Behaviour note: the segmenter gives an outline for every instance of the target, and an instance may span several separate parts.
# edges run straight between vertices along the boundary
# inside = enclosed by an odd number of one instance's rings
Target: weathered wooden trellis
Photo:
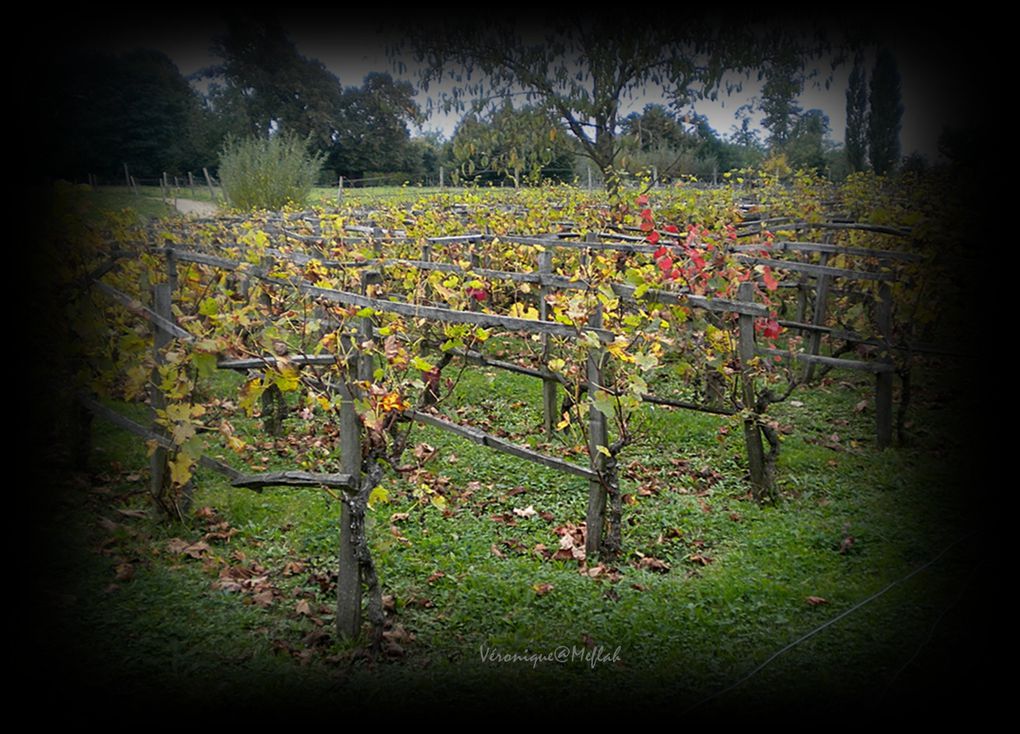
[[[780,325],[804,334],[808,340],[806,352],[792,352],[761,348],[762,354],[785,357],[803,362],[802,380],[809,382],[814,378],[816,366],[868,372],[875,375],[875,421],[876,441],[879,449],[891,445],[893,436],[893,376],[897,371],[892,358],[892,351],[907,349],[917,352],[927,351],[925,345],[903,345],[894,343],[892,287],[900,280],[900,275],[892,270],[893,266],[921,262],[924,256],[913,252],[846,246],[823,242],[780,240],[765,246],[759,243],[733,246],[731,251],[756,254],[738,255],[739,260],[749,265],[761,265],[801,275],[796,281],[779,283],[780,288],[797,290],[796,318],[778,320]],[[826,325],[831,311],[830,298],[834,294],[833,282],[839,281],[878,283],[878,296],[875,305],[875,337],[836,329]],[[755,223],[741,235],[759,234],[766,222],[781,231],[870,232],[901,238],[909,237],[909,231],[887,226],[853,222],[799,222],[784,217]],[[856,360],[819,354],[823,336],[845,341],[849,345],[857,344],[877,348],[876,359]],[[880,270],[857,269],[834,267],[829,263],[836,255],[880,262]],[[783,254],[818,256],[818,263],[776,258]],[[807,312],[812,303],[811,319],[807,321]],[[901,423],[906,404],[901,402]],[[901,379],[909,380],[907,373],[901,373]]]
[[[276,287],[289,288],[321,301],[446,323],[461,323],[538,335],[543,341],[543,358],[548,359],[550,337],[577,337],[577,328],[542,319],[534,320],[375,298],[364,292],[374,268],[401,265],[530,283],[540,286],[539,305],[545,304],[545,296],[557,289],[586,289],[589,284],[553,273],[552,251],[556,248],[579,249],[587,253],[602,250],[651,254],[657,247],[625,242],[598,242],[593,235],[580,242],[556,236],[500,238],[509,243],[538,246],[537,269],[532,272],[515,272],[476,267],[478,259],[473,256],[471,269],[433,260],[432,247],[444,241],[479,242],[488,236],[479,234],[429,240],[423,245],[420,259],[382,259],[349,263],[322,260],[324,267],[363,267],[362,293],[317,287],[301,281],[271,276],[269,265],[276,259],[307,263],[311,256],[270,249],[259,267],[209,253],[175,247],[157,249],[166,256],[168,283],[155,286],[152,310],[97,279],[96,287],[153,323],[156,347],[172,338],[193,342],[193,337],[174,322],[170,302],[179,263],[191,263],[234,271]],[[359,633],[365,568],[356,537],[364,532],[364,503],[355,501],[363,489],[362,474],[361,426],[353,405],[358,395],[350,378],[337,385],[340,396],[341,473],[281,472],[245,475],[214,459],[203,456],[201,465],[225,474],[233,486],[257,489],[270,486],[335,487],[343,490],[347,498],[341,509],[337,618],[338,633],[347,638]],[[589,466],[581,466],[509,442],[471,426],[459,425],[420,410],[408,410],[405,417],[455,434],[490,448],[589,480],[586,551],[593,556],[608,547],[604,533],[608,499],[619,497],[614,455],[610,460],[598,449],[610,445],[605,415],[593,407],[589,412]],[[755,345],[754,318],[767,315],[767,310],[753,302],[753,284],[743,283],[736,301],[709,299],[685,293],[650,290],[644,299],[664,303],[681,303],[718,312],[737,313],[739,324],[739,353],[742,370],[742,401],[746,409],[744,425],[752,484],[760,489],[768,483],[753,382],[748,368],[755,356],[765,351]],[[492,359],[467,350],[457,350],[456,356],[475,362],[543,379],[543,423],[548,431],[556,423],[556,387],[563,379],[545,367],[533,369]],[[359,352],[358,345],[372,337],[372,317],[363,317],[357,333],[343,333],[347,375],[370,381],[373,369],[372,360]],[[86,395],[82,401],[90,409],[171,451],[174,445],[161,432],[155,419],[151,430],[117,415]],[[605,349],[590,348],[584,386],[593,405],[596,391],[604,389]],[[220,369],[244,370],[270,366],[276,358],[269,356],[250,360],[220,359]],[[329,355],[287,355],[288,362],[297,367],[331,364],[337,359]],[[603,346],[616,336],[602,327],[600,313],[594,313],[585,328]],[[645,394],[647,402],[719,413],[733,412]],[[161,492],[161,477],[166,457],[157,453],[153,466],[153,493]],[[614,282],[611,290],[624,301],[635,301],[635,288]],[[383,233],[373,228],[362,231],[378,240]]]

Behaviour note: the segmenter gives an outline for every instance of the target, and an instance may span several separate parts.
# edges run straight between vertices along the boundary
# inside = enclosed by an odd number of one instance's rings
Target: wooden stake
[[[355,520],[350,505],[343,501],[341,510],[339,539],[336,626],[338,637],[342,639],[353,639],[359,635],[361,624],[362,591],[359,566],[354,545],[353,524]],[[344,353],[352,355],[347,364],[347,373],[340,382],[339,391],[341,399],[340,410],[340,433],[341,471],[360,480],[362,460],[361,435],[360,421],[354,405],[356,397],[352,389],[353,382],[359,369],[359,362],[356,349],[349,336],[342,337]]]
[[[557,381],[549,378],[543,378],[542,390],[543,394],[543,422],[546,435],[551,438],[559,421],[559,411],[557,405]],[[551,275],[552,269],[552,253],[550,249],[545,249],[539,253],[539,272],[544,277]],[[548,317],[548,306],[546,299],[550,292],[550,288],[544,284],[540,290],[540,298],[539,309],[541,321],[546,321]],[[548,369],[551,346],[551,337],[547,334],[542,334],[542,371]]]
[[[877,444],[880,450],[892,445],[893,403],[893,372],[889,370],[876,373],[876,426]],[[891,289],[889,283],[881,283],[879,291],[879,299],[877,307],[877,317],[878,327],[883,346],[880,358],[883,363],[891,364],[890,346],[891,342],[891,316],[892,304]]]
[[[152,432],[158,435],[165,435],[165,429],[157,420],[158,412],[166,409],[166,398],[159,386],[162,380],[158,367],[164,363],[163,349],[172,337],[157,324],[153,323],[155,367],[152,372],[150,391],[150,405]],[[158,510],[162,513],[166,513],[165,495],[169,477],[168,450],[158,445],[150,458],[150,494]],[[171,318],[171,291],[169,282],[155,284],[153,291],[153,312],[167,319]]]
[[[204,166],[202,170],[209,189],[211,199],[214,204],[216,203],[216,196],[211,177],[206,167]]]
[[[739,319],[739,354],[741,366],[741,385],[743,406],[745,411],[744,432],[753,495],[757,501],[762,501],[771,498],[771,491],[765,469],[765,457],[761,434],[758,423],[759,419],[756,410],[756,396],[750,364],[755,356],[754,317],[748,314],[740,314]],[[738,301],[753,302],[754,284],[749,282],[739,284]]]
[[[816,326],[821,326],[825,323],[827,311],[827,302],[831,278],[827,275],[818,275],[815,292],[815,306],[812,324]],[[816,331],[809,335],[809,345],[808,354],[815,356],[819,354],[822,334]],[[804,371],[804,381],[809,382],[814,378],[814,363],[808,361]],[[820,256],[820,265],[827,266],[830,253],[822,252]]]
[[[595,406],[595,398],[597,391],[604,385],[603,362],[605,351],[600,348],[593,348],[588,350],[587,369],[587,377],[589,385],[589,448],[592,470],[601,474],[605,468],[605,456],[599,451],[598,446],[608,447],[608,434],[606,418]],[[586,553],[588,558],[593,558],[601,551],[606,511],[607,492],[601,480],[595,479],[589,481],[589,492],[586,519],[587,530],[586,539]],[[589,319],[588,326],[598,329],[602,328],[602,307],[600,303]]]

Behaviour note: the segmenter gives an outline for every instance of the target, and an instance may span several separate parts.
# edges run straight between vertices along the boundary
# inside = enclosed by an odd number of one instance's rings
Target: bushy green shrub
[[[263,138],[248,138],[240,140],[228,136],[221,153],[219,173],[224,193],[231,206],[242,209],[263,209],[278,210],[289,204],[304,205],[319,174],[323,159],[321,154],[311,155],[304,141],[295,136],[284,134]]]

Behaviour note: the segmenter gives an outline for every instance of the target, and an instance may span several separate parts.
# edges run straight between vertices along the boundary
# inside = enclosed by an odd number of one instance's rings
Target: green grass
[[[464,698],[481,703],[496,685],[517,698],[535,695],[567,702],[594,690],[601,701],[682,708],[728,685],[780,648],[914,569],[958,538],[969,514],[950,471],[962,458],[940,411],[919,404],[914,411],[917,445],[880,452],[873,447],[871,411],[853,412],[871,388],[868,380],[839,374],[832,381],[794,394],[800,405],[777,405],[773,415],[787,428],[778,473],[783,498],[772,508],[749,501],[738,429],[720,435],[725,419],[661,409],[647,413],[642,442],[626,451],[623,490],[634,498],[625,508],[624,558],[614,565],[618,578],[587,578],[574,562],[543,560],[532,551],[537,544],[557,548],[556,526],[583,521],[587,483],[429,429],[415,428],[414,441],[437,449],[420,478],[446,497],[447,513],[420,499],[406,480],[388,475],[391,502],[372,511],[368,529],[385,592],[396,600],[391,622],[415,636],[400,639],[403,656],[369,665],[349,642],[309,645],[310,633],[331,631],[333,595],[328,579],[336,550],[338,505],[326,495],[306,490],[267,490],[262,495],[230,488],[217,476],[199,472],[196,507],[211,507],[237,533],[199,560],[166,551],[171,536],[194,542],[208,529],[199,518],[171,527],[116,511],[144,508],[145,449],[132,437],[97,421],[93,492],[76,491],[64,516],[87,551],[75,557],[74,617],[63,620],[79,660],[97,660],[91,680],[143,697],[153,685],[206,702],[223,692],[263,705],[316,701],[369,703],[384,700],[386,691],[426,689],[444,701]],[[958,551],[822,633],[791,650],[746,684],[703,710],[765,709],[809,696],[820,707],[878,701],[953,599],[967,557]],[[539,384],[526,378],[471,369],[459,384],[453,400],[471,419],[502,427],[518,440],[542,447]],[[481,661],[482,647],[506,653],[540,653],[587,644],[620,654],[616,665],[497,663]],[[223,568],[259,563],[277,594],[267,609],[251,604],[251,596],[211,588]],[[668,574],[637,568],[638,552],[669,564]],[[131,563],[134,578],[116,582],[117,563]],[[512,512],[531,506],[553,519],[519,517]],[[238,421],[239,433],[254,438],[256,421]],[[305,600],[322,627],[295,610]],[[292,415],[286,425],[297,434],[302,422]],[[283,444],[273,465],[287,466]],[[303,563],[300,573],[287,574],[287,563]],[[116,530],[102,527],[100,517],[116,522]],[[827,603],[813,607],[806,598],[822,597]],[[221,390],[233,376],[217,378]]]

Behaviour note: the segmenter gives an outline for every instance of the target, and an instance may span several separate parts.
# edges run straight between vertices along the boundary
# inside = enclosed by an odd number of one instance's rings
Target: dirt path
[[[178,198],[176,201],[176,208],[181,212],[185,214],[193,214],[202,217],[215,215],[218,209],[216,205],[209,202]]]

